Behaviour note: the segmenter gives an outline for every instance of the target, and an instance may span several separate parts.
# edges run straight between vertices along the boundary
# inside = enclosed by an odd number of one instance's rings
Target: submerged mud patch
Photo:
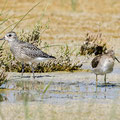
[[[86,101],[90,99],[95,99],[99,100],[104,99],[114,99],[118,97],[119,97],[120,85],[120,83],[115,81],[109,81],[109,79],[106,87],[103,82],[99,80],[98,86],[96,87],[95,77],[94,74],[84,72],[66,73],[62,72],[64,73],[53,73],[43,74],[35,79],[35,80],[30,77],[28,73],[27,76],[28,77],[21,78],[19,74],[15,76],[12,77],[11,80],[1,86],[0,93],[0,101],[5,102],[21,102],[27,99],[28,101],[33,102],[31,101],[38,102],[48,103],[55,104],[64,104],[70,102],[77,102],[82,100],[84,101],[85,100]],[[114,72],[112,76],[115,74]],[[102,79],[101,77],[98,79]],[[117,79],[117,76],[116,78],[113,79]]]

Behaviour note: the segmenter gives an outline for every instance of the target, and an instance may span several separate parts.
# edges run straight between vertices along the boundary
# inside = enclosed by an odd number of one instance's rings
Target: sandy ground
[[[49,28],[45,32],[41,34],[41,38],[43,42],[47,42],[49,44],[57,44],[61,45],[68,44],[72,48],[79,47],[84,40],[87,32],[92,33],[97,33],[102,32],[104,41],[107,42],[108,49],[113,47],[119,59],[120,57],[119,41],[120,35],[120,13],[119,15],[120,7],[120,2],[117,0],[101,0],[103,1],[94,0],[90,1],[86,0],[78,0],[76,7],[76,11],[72,11],[71,3],[70,1],[56,0],[58,1],[52,0],[41,1],[41,4],[37,7],[27,16],[23,22],[16,27],[15,31],[21,31],[21,29],[27,30],[31,30],[35,23],[40,20],[43,25],[48,24]],[[119,98],[115,99],[105,99],[101,100],[101,99],[97,101],[93,99],[87,100],[87,102],[80,100],[77,102],[70,103],[66,105],[42,104],[40,103],[30,102],[27,107],[22,103],[2,103],[0,107],[0,114],[1,120],[24,120],[28,119],[43,120],[64,120],[62,119],[71,120],[119,120],[120,118],[119,112],[120,114]],[[13,0],[8,2],[5,9],[3,13],[0,17],[0,21],[4,20],[8,13],[8,16],[13,16],[9,20],[0,26],[0,31],[2,32],[4,28],[11,24],[18,21],[37,1],[32,0],[26,1],[28,0]],[[86,79],[86,83],[90,83],[95,81],[95,75],[90,73],[84,73],[78,72],[70,73],[58,72],[56,73],[43,73],[39,75],[43,75],[41,76],[49,75],[54,77],[49,77],[36,78],[36,80],[41,81],[51,80],[64,81],[69,81],[73,82],[75,81],[84,82]],[[114,82],[119,85],[119,68],[120,68],[118,64],[116,64],[116,68],[114,72],[106,77],[109,82]],[[4,7],[5,0],[0,0],[0,10]],[[16,79],[12,76],[15,75],[14,73],[12,73],[10,79],[11,81]],[[11,30],[12,26],[2,34],[2,35]],[[50,53],[55,52],[55,48],[51,48]],[[103,77],[99,77],[99,81],[103,82]],[[113,94],[113,95],[117,92],[114,91],[108,95]],[[16,74],[17,75],[20,76],[20,74]],[[29,73],[25,75],[30,75]],[[41,19],[42,14],[43,18]],[[114,88],[110,88],[111,90]],[[87,63],[90,64],[90,62]],[[25,79],[28,80],[30,79]]]

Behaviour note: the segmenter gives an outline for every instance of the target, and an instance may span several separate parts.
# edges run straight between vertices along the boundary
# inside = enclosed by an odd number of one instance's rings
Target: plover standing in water
[[[108,51],[104,54],[96,56],[92,61],[91,63],[92,69],[92,70],[96,75],[96,87],[97,85],[97,80],[98,82],[97,76],[100,75],[104,75],[104,81],[106,86],[106,74],[111,73],[113,70],[115,58],[118,62],[120,62],[115,56],[115,54],[113,50],[110,50]]]
[[[34,74],[34,70],[33,65],[34,63],[38,63],[42,61],[44,61],[50,59],[55,59],[55,57],[47,54],[45,53],[35,46],[27,42],[22,41],[18,40],[18,38],[15,32],[10,32],[8,33],[1,39],[0,40],[7,40],[10,46],[10,49],[13,54],[17,60],[21,62],[22,64],[22,75],[23,77],[24,67],[24,63],[26,63],[30,65],[32,69],[33,77],[35,78]]]

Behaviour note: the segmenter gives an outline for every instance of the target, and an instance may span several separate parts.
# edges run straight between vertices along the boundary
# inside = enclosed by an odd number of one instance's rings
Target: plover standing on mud
[[[31,66],[32,70],[34,79],[35,78],[34,74],[34,70],[33,65],[34,63],[38,63],[42,61],[44,61],[50,59],[55,59],[55,57],[53,56],[51,56],[45,53],[35,46],[27,42],[25,42],[18,40],[18,38],[15,32],[10,32],[8,33],[1,39],[0,40],[7,40],[10,46],[10,49],[13,54],[17,60],[21,62],[22,64],[22,75],[23,77],[24,67],[24,63],[27,63]]]
[[[92,61],[91,63],[92,69],[92,70],[96,75],[96,85],[97,87],[97,82],[98,78],[97,80],[97,75],[104,75],[104,81],[106,86],[106,75],[107,73],[111,73],[113,70],[115,58],[120,64],[120,62],[115,56],[115,54],[113,50],[110,50],[108,51],[104,54],[96,56]]]

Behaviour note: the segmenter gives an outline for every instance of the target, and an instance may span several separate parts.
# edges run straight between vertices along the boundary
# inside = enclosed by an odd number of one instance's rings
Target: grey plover
[[[111,73],[113,70],[115,58],[118,62],[120,62],[115,56],[115,54],[113,50],[108,50],[106,53],[99,55],[94,58],[91,63],[92,69],[92,70],[96,75],[96,87],[97,85],[97,80],[98,82],[97,75],[104,75],[104,81],[106,86],[106,75],[107,73]]]
[[[33,77],[35,78],[34,74],[34,70],[33,65],[35,63],[39,63],[40,61],[44,61],[50,59],[55,59],[55,57],[47,54],[45,53],[35,46],[34,45],[27,42],[21,41],[19,40],[16,33],[14,32],[9,32],[1,39],[0,40],[7,40],[10,46],[10,49],[13,54],[17,60],[21,62],[22,64],[22,75],[23,77],[24,67],[24,63],[26,63],[30,65],[32,69]]]

